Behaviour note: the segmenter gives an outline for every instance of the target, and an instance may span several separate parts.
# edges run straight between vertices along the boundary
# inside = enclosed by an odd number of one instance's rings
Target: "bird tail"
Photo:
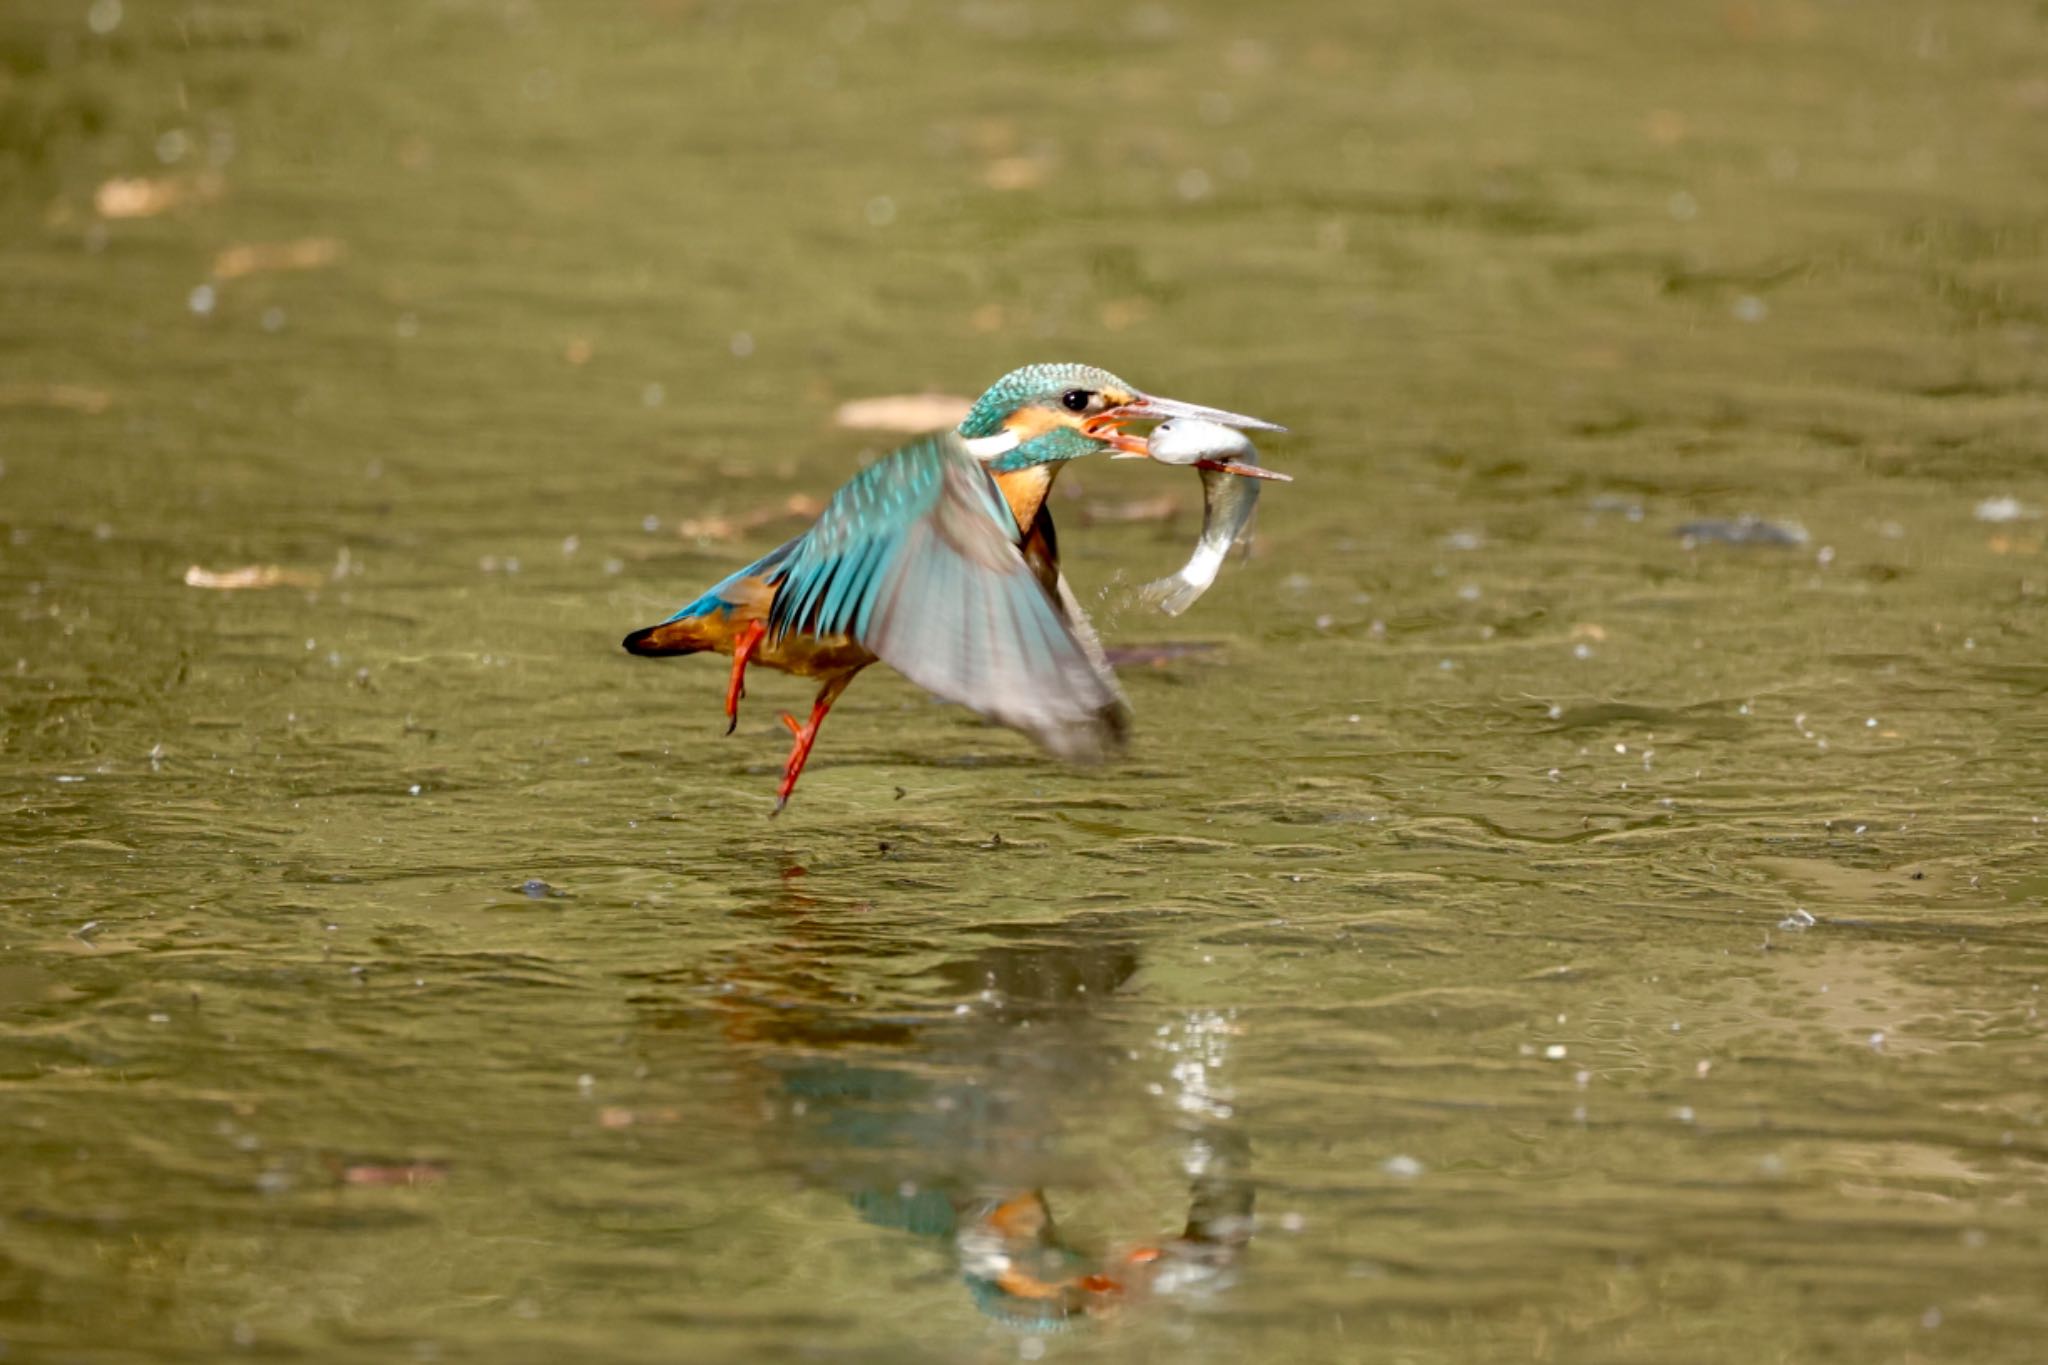
[[[623,648],[638,656],[671,656],[729,648],[734,635],[749,622],[766,620],[781,578],[775,571],[800,542],[793,539],[744,569],[735,572],[661,623],[634,632],[623,639]]]
[[[683,655],[717,648],[721,633],[717,621],[704,617],[681,617],[638,630],[624,638],[623,647],[630,653],[641,656],[664,656]]]

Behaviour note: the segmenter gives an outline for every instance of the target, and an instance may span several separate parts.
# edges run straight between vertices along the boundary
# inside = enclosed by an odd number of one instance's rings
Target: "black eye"
[[[1060,398],[1063,406],[1070,411],[1080,413],[1087,410],[1093,396],[1089,391],[1077,388],[1065,391]]]

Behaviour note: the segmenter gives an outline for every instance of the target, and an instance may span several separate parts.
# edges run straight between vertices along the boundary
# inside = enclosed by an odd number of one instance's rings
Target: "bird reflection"
[[[862,930],[850,944],[825,916],[804,915],[774,943],[758,943],[721,974],[714,1013],[728,1042],[747,1058],[765,1099],[767,1151],[808,1183],[840,1192],[862,1219],[942,1246],[980,1312],[1030,1331],[1057,1328],[1151,1298],[1207,1294],[1227,1284],[1253,1230],[1249,1145],[1233,1118],[1220,1077],[1226,1030],[1214,1015],[1173,1017],[1133,1052],[1135,1025],[1117,995],[1140,967],[1138,946],[1109,922],[1086,919],[1006,927],[997,942],[968,955],[934,960],[929,942]],[[1188,1182],[1180,1230],[1083,1247],[1063,1231],[1053,1211],[1058,1186],[1083,1179],[1061,1148],[1096,1115],[1125,1109],[1132,1089],[1161,1096],[1159,1116]],[[901,1000],[852,1000],[853,982],[875,983],[878,956],[908,988]],[[703,1023],[695,1010],[659,1019],[664,1028]]]

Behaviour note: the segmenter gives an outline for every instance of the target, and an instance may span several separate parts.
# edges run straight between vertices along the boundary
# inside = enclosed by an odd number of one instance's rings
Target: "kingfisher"
[[[726,734],[736,728],[747,668],[755,663],[820,682],[808,722],[781,715],[794,740],[777,791],[775,811],[783,810],[797,784],[826,714],[859,671],[880,660],[936,696],[1030,735],[1056,756],[1075,762],[1097,761],[1123,745],[1129,709],[1098,640],[1059,567],[1058,544],[1046,497],[1059,471],[1073,459],[1097,453],[1146,457],[1148,443],[1126,425],[1187,416],[1241,429],[1285,430],[1258,418],[1145,394],[1105,370],[1080,364],[1032,364],[1010,372],[983,393],[956,429],[920,437],[871,464],[838,490],[809,530],[722,580],[662,622],[627,635],[623,648],[641,657],[717,652],[733,659],[725,697]]]

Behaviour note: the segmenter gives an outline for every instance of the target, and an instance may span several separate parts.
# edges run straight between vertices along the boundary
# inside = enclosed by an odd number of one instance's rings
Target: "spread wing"
[[[1023,557],[1014,520],[994,481],[955,434],[945,433],[917,439],[866,469],[836,494],[815,526],[791,548],[768,620],[769,631],[849,636],[926,690],[1029,734],[1063,759],[1094,760],[1121,742],[1125,707],[1112,677],[1098,666],[1059,602]]]

